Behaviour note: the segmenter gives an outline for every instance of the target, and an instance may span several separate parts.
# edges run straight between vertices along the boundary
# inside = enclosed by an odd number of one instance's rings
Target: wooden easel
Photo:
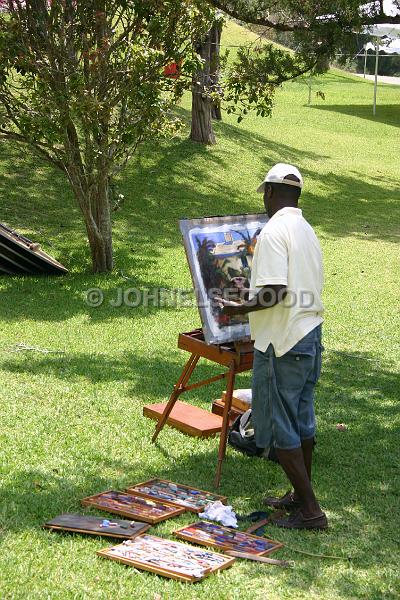
[[[253,344],[249,342],[241,342],[217,345],[207,345],[201,328],[191,332],[179,334],[178,347],[192,354],[185,365],[158,423],[151,441],[154,443],[165,424],[179,396],[183,393],[227,377],[227,387],[218,455],[218,460],[215,479],[215,487],[219,487],[221,475],[222,463],[225,456],[228,432],[229,418],[236,374],[252,369],[253,362]],[[228,370],[211,378],[187,385],[197,365],[200,358],[204,358],[223,366],[228,367]]]

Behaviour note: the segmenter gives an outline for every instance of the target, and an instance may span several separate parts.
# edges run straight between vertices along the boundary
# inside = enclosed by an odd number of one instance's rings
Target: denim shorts
[[[321,339],[321,324],[302,339],[289,351],[280,357],[276,357],[271,343],[265,352],[254,349],[252,396],[252,419],[254,424],[256,445],[260,448],[275,447],[283,449],[294,449],[300,447],[302,440],[313,438],[315,434],[314,389],[320,375],[322,350]]]

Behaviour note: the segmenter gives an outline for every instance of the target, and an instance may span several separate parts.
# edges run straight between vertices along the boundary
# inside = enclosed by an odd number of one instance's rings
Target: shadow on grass
[[[363,591],[364,578],[353,579],[357,571],[382,564],[395,566],[396,530],[393,519],[397,511],[398,493],[398,457],[397,402],[400,391],[398,376],[364,354],[356,358],[327,351],[316,401],[319,428],[314,471],[315,487],[322,505],[329,515],[331,527],[327,533],[318,535],[312,532],[292,532],[269,528],[267,534],[289,546],[316,553],[352,556],[352,566],[347,576],[332,574],[331,581],[343,597],[353,598]],[[43,522],[59,513],[84,511],[79,503],[81,498],[106,489],[120,489],[156,476],[212,490],[217,456],[217,440],[200,440],[189,438],[167,427],[161,433],[155,446],[150,443],[154,423],[141,416],[144,389],[156,401],[167,398],[185,360],[174,361],[169,357],[147,357],[131,354],[115,359],[79,354],[74,356],[41,358],[16,365],[11,359],[1,367],[12,372],[16,370],[37,376],[44,374],[71,382],[83,376],[89,377],[93,384],[127,381],[135,402],[129,406],[130,416],[124,420],[126,429],[121,440],[130,437],[129,447],[136,448],[132,462],[127,458],[112,458],[113,452],[98,451],[95,439],[79,456],[80,483],[42,466],[39,470],[17,471],[0,490],[1,524],[4,534],[38,528]],[[287,485],[278,465],[256,459],[249,459],[230,449],[224,462],[220,493],[227,496],[238,513],[264,509],[261,500],[265,493],[282,493]],[[299,555],[286,548],[279,555],[296,560],[296,571],[281,572],[282,583],[289,585],[293,593],[303,585],[301,577],[317,577],[326,562]],[[178,519],[160,524],[155,532],[170,536],[173,530],[196,519],[196,515],[186,514]],[[209,402],[217,393],[210,394],[210,387],[195,391],[194,401]],[[198,378],[215,374],[217,367],[202,362],[198,370]],[[340,433],[334,425],[345,421],[348,430]],[[107,408],[108,421],[112,427],[113,405]],[[368,592],[380,584],[371,580]],[[154,472],[154,458],[162,461]],[[186,401],[193,401],[193,395],[187,394]],[[224,388],[220,382],[212,388]]]
[[[395,242],[399,240],[397,223],[400,219],[400,211],[397,200],[398,194],[398,182],[394,173],[392,178],[376,176],[372,182],[365,180],[365,175],[355,172],[345,175],[341,172],[328,172],[322,177],[313,170],[303,166],[303,162],[318,161],[328,158],[317,153],[299,150],[290,146],[273,142],[264,136],[224,122],[214,124],[218,138],[228,142],[235,151],[228,149],[222,157],[216,155],[220,150],[202,146],[187,140],[171,144],[166,152],[160,153],[152,146],[142,147],[141,154],[132,163],[134,170],[130,170],[124,184],[135,189],[146,203],[148,209],[143,213],[143,200],[130,217],[121,216],[127,223],[131,221],[132,231],[141,230],[140,251],[144,257],[153,255],[155,243],[154,229],[150,223],[157,224],[157,246],[164,248],[181,244],[177,221],[181,218],[218,214],[232,214],[262,210],[261,197],[239,188],[227,178],[221,184],[221,177],[212,178],[212,173],[217,169],[232,169],[232,158],[236,161],[242,147],[250,151],[267,166],[280,162],[295,163],[300,167],[309,183],[302,202],[306,216],[321,231],[332,237],[354,236],[372,240],[379,239]],[[323,186],[324,192],[317,195],[313,193],[313,181]],[[264,171],[255,176],[254,188],[265,175]],[[207,181],[207,191],[197,189],[197,183]],[[181,110],[181,115],[188,117],[187,111]],[[241,168],[237,163],[235,171]]]
[[[2,141],[0,145],[0,186],[1,208],[0,220],[15,230],[28,236],[40,243],[47,252],[62,262],[67,262],[71,267],[75,261],[82,269],[88,266],[82,261],[82,246],[78,249],[73,247],[79,241],[81,246],[85,239],[85,230],[82,218],[71,191],[62,173],[33,155],[23,147]]]
[[[394,501],[398,483],[394,477],[398,468],[397,411],[397,401],[400,385],[398,375],[365,355],[356,358],[328,351],[320,383],[317,390],[317,412],[320,423],[317,451],[321,486],[326,489],[322,493],[323,505],[330,509],[330,487],[335,488],[334,495],[340,500],[338,508],[351,501],[366,506],[373,499],[378,502],[377,512],[388,517],[387,508],[383,506],[383,500]],[[100,355],[96,356],[84,354],[37,357],[27,356],[22,360],[9,359],[2,362],[2,370],[65,380],[72,384],[84,377],[94,385],[125,381],[134,400],[134,407],[141,412],[143,394],[151,394],[152,401],[166,400],[170,393],[187,357],[186,353],[179,354],[179,360],[171,360],[171,356],[144,357],[139,353],[125,353],[116,358]],[[220,382],[183,395],[182,399],[186,401],[199,401],[208,405],[213,398],[218,397],[225,384]],[[212,376],[225,369],[201,360],[192,381]],[[191,456],[179,455],[179,468],[186,464],[179,476],[190,473]],[[346,432],[337,432],[335,424],[343,421],[348,428]],[[226,483],[234,495],[236,484],[228,479]],[[158,440],[163,447],[163,433]]]
[[[324,104],[317,105],[313,105],[312,109],[324,111],[335,112],[353,117],[370,120],[370,121],[382,123],[400,128],[400,104],[389,104],[377,105],[376,116],[373,115],[373,108],[372,103],[363,105],[357,104],[341,105],[328,105]]]
[[[254,211],[258,201],[262,210],[262,202],[257,194],[249,198],[247,190],[242,190],[227,177],[213,176],[225,171],[237,171],[241,164],[236,164],[242,147],[250,151],[267,166],[279,161],[295,163],[303,170],[306,178],[319,180],[320,176],[311,169],[304,169],[302,162],[325,159],[321,154],[270,141],[268,137],[226,122],[214,123],[218,139],[230,142],[230,147],[221,152],[218,146],[212,148],[181,139],[164,143],[149,143],[141,147],[129,164],[121,181],[121,188],[126,197],[124,208],[115,214],[115,248],[117,267],[135,268],[135,259],[157,257],[159,249],[176,246],[180,239],[177,223],[179,218],[218,214],[228,214]],[[80,262],[83,249],[84,229],[80,215],[62,174],[55,171],[13,146],[2,144],[0,148],[0,160],[4,173],[0,180],[0,194],[5,200],[4,213],[12,227],[34,227],[53,243],[60,241],[70,260]],[[363,176],[355,172],[348,177],[339,173],[329,173],[324,176],[324,184],[337,217],[336,222],[332,222],[326,202],[314,215],[316,207],[312,201],[307,207],[312,220],[331,235],[344,236],[355,233],[364,234],[362,228],[365,219],[371,221],[376,214],[381,214],[380,222],[387,225],[388,233],[370,230],[370,235],[377,238],[390,236],[392,220],[387,207],[395,202],[396,177],[373,184],[363,181]],[[316,110],[335,111],[370,119],[369,106],[321,106],[312,107]],[[399,105],[388,105],[381,108],[377,120],[399,124]],[[180,108],[176,111],[189,124],[190,111]],[[264,175],[264,171],[255,175],[254,189]],[[65,229],[73,235],[65,241]],[[307,205],[310,197],[306,191],[304,200]],[[347,206],[351,195],[351,210]]]
[[[159,274],[147,277],[138,275],[127,278],[119,273],[109,275],[72,275],[65,277],[44,278],[26,277],[6,277],[1,281],[0,302],[0,313],[5,320],[14,321],[29,319],[40,321],[63,321],[82,314],[86,325],[109,321],[118,318],[129,318],[132,322],[154,318],[161,310],[171,313],[179,310],[173,305],[174,297],[174,288],[167,286]],[[103,296],[102,304],[97,307],[88,305],[87,294],[90,289],[101,289]],[[158,305],[159,299],[151,300],[152,290],[167,290],[164,295],[167,303],[171,297],[171,307]],[[134,306],[135,300],[143,298],[143,306]],[[148,306],[145,306],[146,293],[150,294]],[[59,350],[64,347],[62,338],[60,338]],[[15,343],[29,341],[16,338]],[[136,295],[135,289],[140,291],[140,296]],[[122,295],[122,305],[118,306]],[[10,303],[10,294],[14,296]]]
[[[267,166],[279,161],[295,163],[300,167],[309,183],[302,202],[306,218],[324,234],[336,238],[352,236],[367,240],[399,241],[398,228],[400,209],[398,201],[398,183],[395,176],[379,178],[379,173],[367,180],[358,173],[329,172],[322,176],[302,163],[324,159],[318,153],[300,150],[287,145],[270,141],[268,137],[225,122],[218,122],[215,126],[218,138],[226,142],[223,152],[218,146],[211,148],[182,139],[160,144],[145,144],[128,166],[120,186],[127,199],[122,211],[115,213],[114,223],[115,273],[105,276],[72,273],[60,280],[2,277],[3,294],[0,300],[0,311],[10,319],[17,320],[28,317],[35,320],[54,321],[67,319],[76,314],[86,314],[94,321],[115,318],[117,311],[91,309],[84,304],[84,291],[92,287],[101,287],[111,296],[116,287],[165,287],[166,279],[157,269],[166,252],[183,247],[177,221],[183,217],[196,217],[213,214],[232,214],[262,210],[261,197],[239,187],[224,171],[234,174],[241,166],[231,162],[239,160],[241,147],[249,150]],[[3,174],[0,178],[0,194],[5,200],[5,214],[13,217],[7,221],[13,228],[24,222],[43,236],[37,240],[43,242],[46,249],[73,271],[88,270],[89,256],[82,221],[62,176],[46,166],[38,170],[36,162],[13,149],[8,153],[0,146]],[[188,269],[182,251],[178,268]],[[313,181],[324,190],[322,194],[313,192]],[[254,188],[264,175],[261,171],[254,177]],[[180,115],[188,121],[190,113],[180,108]],[[9,302],[9,293],[13,293],[13,303]],[[129,274],[128,281],[120,272]],[[175,275],[172,267],[169,278]]]

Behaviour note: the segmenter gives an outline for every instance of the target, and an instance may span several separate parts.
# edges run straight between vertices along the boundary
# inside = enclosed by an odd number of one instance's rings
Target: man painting
[[[311,474],[315,429],[314,404],[314,388],[320,374],[321,362],[321,328],[323,309],[321,298],[323,279],[322,255],[318,240],[312,228],[303,217],[297,203],[303,186],[303,179],[297,168],[291,165],[279,163],[270,170],[257,191],[264,194],[264,205],[270,219],[259,235],[254,254],[249,300],[242,304],[221,299],[222,313],[228,315],[249,313],[251,334],[254,342],[253,391],[252,412],[257,448],[275,447],[278,460],[294,489],[281,498],[265,498],[266,505],[287,510],[292,515],[274,521],[278,526],[295,529],[326,529],[328,525],[326,515],[322,512],[311,485]]]

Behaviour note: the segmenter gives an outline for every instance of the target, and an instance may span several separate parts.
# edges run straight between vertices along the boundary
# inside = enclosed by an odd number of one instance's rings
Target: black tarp
[[[41,251],[40,245],[14,231],[3,224],[0,224],[0,274],[17,275],[60,275],[68,272],[66,268],[42,250]]]

